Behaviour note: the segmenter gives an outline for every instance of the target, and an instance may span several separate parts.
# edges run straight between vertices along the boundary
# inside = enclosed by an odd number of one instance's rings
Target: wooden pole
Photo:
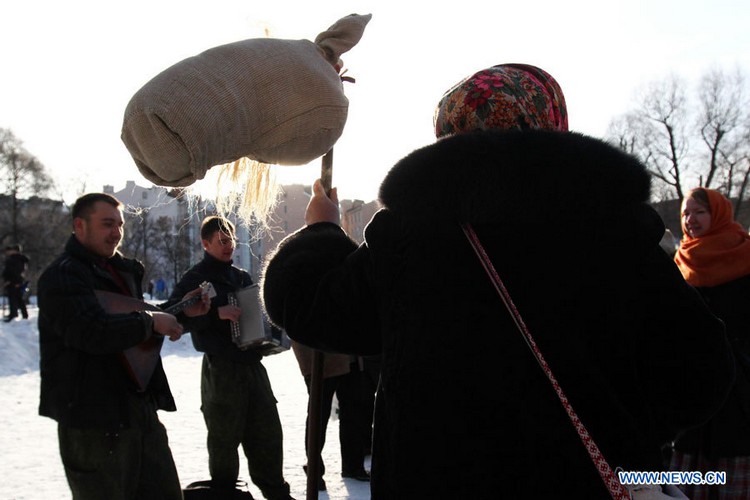
[[[333,154],[333,149],[331,149],[322,157],[321,174],[321,182],[324,188],[327,195],[329,195],[332,188],[332,176]]]
[[[318,480],[321,468],[320,459],[322,444],[321,436],[322,428],[322,394],[324,357],[321,351],[314,349],[313,354],[308,409],[307,466],[307,500],[318,500]],[[332,187],[332,174],[333,148],[322,157],[321,176],[321,182],[328,196]]]

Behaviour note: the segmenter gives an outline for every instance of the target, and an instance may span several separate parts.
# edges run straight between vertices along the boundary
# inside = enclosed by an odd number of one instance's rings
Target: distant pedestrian
[[[336,396],[339,404],[339,438],[341,457],[341,477],[364,481],[370,481],[369,473],[364,466],[365,458],[369,448],[369,437],[362,428],[371,426],[372,414],[367,415],[366,395],[364,391],[364,374],[361,369],[358,357],[343,354],[323,353],[323,376],[320,436],[320,452],[324,448],[328,423],[331,414],[333,397]],[[292,341],[292,347],[309,394],[312,375],[313,349]],[[322,457],[319,452],[318,490],[326,490],[326,484],[324,480],[325,468]],[[310,418],[308,413],[305,429],[305,449],[309,461],[310,451],[307,446]]]
[[[5,247],[5,262],[2,276],[3,278],[5,291],[9,304],[9,315],[4,318],[5,322],[10,322],[18,316],[19,310],[24,320],[28,318],[28,314],[25,301],[25,292],[27,287],[27,283],[25,275],[29,262],[29,258],[21,252],[21,245],[16,244]]]
[[[155,285],[153,290],[156,294],[156,298],[161,300],[166,298],[166,284],[165,279],[161,277],[156,280]]]

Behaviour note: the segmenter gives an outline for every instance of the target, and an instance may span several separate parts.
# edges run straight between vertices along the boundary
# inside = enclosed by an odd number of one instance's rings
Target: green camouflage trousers
[[[169,446],[166,430],[159,420],[154,406],[144,397],[134,395],[129,399],[131,427],[114,431],[106,431],[102,429],[80,429],[58,425],[58,433],[60,452],[66,475],[74,500],[182,500],[182,494],[177,472]]]
[[[207,429],[207,446],[209,458],[209,471],[214,484],[218,486],[233,487],[239,475],[239,463],[238,448],[241,444],[248,463],[249,473],[252,481],[268,499],[289,499],[289,486],[283,478],[283,435],[277,405],[266,370],[259,361],[248,365],[236,363],[214,355],[204,354],[201,384],[202,410]]]

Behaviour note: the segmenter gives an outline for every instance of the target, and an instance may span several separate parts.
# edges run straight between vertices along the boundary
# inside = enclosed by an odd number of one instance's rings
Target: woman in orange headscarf
[[[728,337],[733,347],[738,366],[736,382],[723,408],[705,425],[688,431],[675,442],[675,450],[672,460],[672,469],[680,470],[727,471],[727,484],[718,486],[698,485],[683,488],[691,499],[712,498],[731,499],[750,499],[750,382],[748,378],[750,347],[750,235],[734,220],[731,202],[719,192],[705,188],[695,188],[689,192],[683,203],[681,213],[683,236],[675,261],[687,281],[698,289],[714,313],[724,321]]]

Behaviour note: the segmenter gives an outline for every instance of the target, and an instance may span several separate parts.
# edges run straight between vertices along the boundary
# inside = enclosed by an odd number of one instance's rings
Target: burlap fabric
[[[207,170],[213,166],[234,162],[244,157],[264,163],[283,165],[301,165],[325,154],[340,137],[347,118],[348,104],[338,72],[341,64],[339,56],[358,43],[371,16],[353,14],[341,19],[311,42],[307,40],[249,39],[213,48],[173,65],[149,81],[132,97],[125,111],[121,137],[143,176],[158,185],[186,186],[205,176]]]

